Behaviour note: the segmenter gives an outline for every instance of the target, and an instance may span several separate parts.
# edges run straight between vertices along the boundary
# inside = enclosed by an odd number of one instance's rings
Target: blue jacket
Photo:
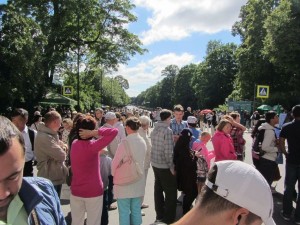
[[[21,188],[19,194],[20,198],[24,204],[25,209],[28,215],[28,225],[35,225],[33,213],[35,209],[38,220],[38,224],[43,225],[65,225],[66,223],[63,214],[61,210],[60,201],[56,192],[50,180],[38,177],[24,177]]]

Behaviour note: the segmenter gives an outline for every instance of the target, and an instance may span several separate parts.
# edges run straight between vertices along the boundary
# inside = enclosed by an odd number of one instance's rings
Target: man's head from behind
[[[273,200],[270,188],[263,176],[252,166],[239,161],[222,161],[216,163],[209,173],[207,182],[201,193],[200,207],[208,214],[226,213],[233,224],[245,225],[260,224],[264,222],[265,225],[275,225],[275,224],[272,218],[273,208]]]
[[[22,184],[23,170],[25,160],[24,155],[24,141],[22,135],[19,130],[15,127],[13,123],[6,118],[0,115],[0,220],[6,220],[7,213],[8,207],[13,198],[18,192]]]
[[[294,118],[300,119],[300,105],[297,105],[293,107],[292,112]]]
[[[61,115],[56,111],[49,111],[51,112],[47,112],[44,116],[44,120],[45,126],[54,131],[57,132],[61,126],[62,118],[61,120]]]
[[[172,112],[171,111],[167,109],[163,109],[160,113],[160,114],[161,121],[167,121],[167,119],[171,118],[172,114]]]

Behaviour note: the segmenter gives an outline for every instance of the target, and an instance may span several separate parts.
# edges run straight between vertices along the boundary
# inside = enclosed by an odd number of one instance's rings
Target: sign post
[[[74,95],[73,94],[73,87],[71,86],[63,86],[63,95],[68,96]]]
[[[269,98],[269,90],[270,90],[269,86],[265,85],[257,85],[257,89],[256,96],[258,98]]]

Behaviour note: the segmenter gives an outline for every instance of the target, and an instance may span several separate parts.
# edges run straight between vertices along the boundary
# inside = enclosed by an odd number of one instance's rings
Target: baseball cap
[[[41,114],[40,111],[35,111],[34,113],[34,117],[35,116],[43,117],[42,116]]]
[[[107,120],[111,120],[116,119],[116,114],[113,112],[107,112],[105,115],[105,119]]]
[[[273,199],[269,184],[267,182],[263,176],[252,166],[246,163],[239,161],[226,160],[215,163],[218,169],[217,172],[216,179],[214,184],[207,180],[205,185],[212,190],[218,195],[237,205],[246,209],[258,216],[262,219],[265,225],[276,225],[272,217],[273,211]]]
[[[193,116],[188,116],[187,121],[187,123],[196,124],[197,122],[197,118]]]

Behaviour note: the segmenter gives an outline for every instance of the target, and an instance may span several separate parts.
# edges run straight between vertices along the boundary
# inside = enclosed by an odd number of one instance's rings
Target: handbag
[[[121,186],[131,184],[136,182],[140,180],[143,176],[143,172],[138,163],[137,163],[132,155],[131,151],[128,144],[127,140],[123,140],[123,141],[125,148],[125,156],[120,162],[116,169],[113,179],[113,183],[116,185],[120,185]]]
[[[65,165],[64,162],[53,160],[55,159],[49,158],[46,164],[46,174],[47,178],[53,182],[64,182],[68,173],[68,169]]]

